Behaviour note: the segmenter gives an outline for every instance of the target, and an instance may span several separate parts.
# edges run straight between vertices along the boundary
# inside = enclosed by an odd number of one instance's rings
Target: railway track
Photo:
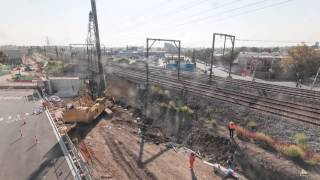
[[[213,81],[223,83],[224,85],[228,85],[244,87],[246,88],[260,90],[263,92],[269,92],[282,94],[297,97],[314,100],[320,100],[320,92],[303,89],[300,89],[282,86],[262,83],[242,80],[228,79],[221,77],[213,76]],[[203,83],[207,83],[208,81],[208,76],[206,75],[201,75],[194,73],[187,73],[181,72],[181,77],[184,79],[189,79],[193,81],[194,82],[198,81]],[[149,68],[151,73],[164,74],[165,71],[165,73],[172,76],[172,77],[176,77],[176,72],[174,71],[161,68],[155,67],[150,66]],[[126,67],[126,68],[135,70],[145,72],[145,67],[140,65],[136,65],[134,66],[130,66]],[[124,67],[118,64],[111,64],[113,68],[114,67],[120,67]],[[216,85],[212,85],[210,86],[214,86]]]
[[[215,99],[247,107],[253,109],[299,121],[315,125],[320,126],[320,113],[318,113],[320,109],[319,107],[308,105],[293,103],[280,100],[276,100],[264,97],[254,96],[250,94],[241,93],[233,90],[228,90],[215,87],[205,84],[198,83],[186,80],[179,81],[175,78],[150,73],[150,83],[152,84],[164,86],[172,89],[181,90],[187,86],[189,91],[196,95],[206,98]],[[141,83],[145,83],[145,73],[133,70],[113,67],[112,71],[113,73],[124,78],[135,81]]]

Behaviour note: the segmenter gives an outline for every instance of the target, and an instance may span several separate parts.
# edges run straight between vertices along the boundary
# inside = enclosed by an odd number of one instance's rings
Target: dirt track
[[[89,132],[84,140],[88,148],[92,150],[93,161],[92,166],[94,179],[119,179],[123,180],[130,179],[180,179],[221,179],[215,176],[211,167],[202,163],[198,158],[195,163],[195,167],[193,173],[188,167],[188,154],[190,153],[183,149],[181,149],[176,152],[171,148],[167,148],[164,144],[156,145],[150,142],[146,143],[145,146],[143,160],[143,168],[138,168],[136,161],[139,150],[139,140],[137,132],[138,129],[129,113],[123,113],[122,108],[117,108],[115,113],[112,119],[102,120]]]

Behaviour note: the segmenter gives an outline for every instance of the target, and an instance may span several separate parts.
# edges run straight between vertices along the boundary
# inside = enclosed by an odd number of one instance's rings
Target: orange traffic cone
[[[40,142],[37,136],[35,134],[34,140],[34,144],[39,144]]]

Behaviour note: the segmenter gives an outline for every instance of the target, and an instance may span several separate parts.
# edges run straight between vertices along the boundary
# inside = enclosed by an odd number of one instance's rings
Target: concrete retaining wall
[[[53,94],[63,98],[74,97],[78,95],[80,88],[83,82],[77,77],[49,77],[49,80],[47,85],[46,88],[49,92],[49,94]]]

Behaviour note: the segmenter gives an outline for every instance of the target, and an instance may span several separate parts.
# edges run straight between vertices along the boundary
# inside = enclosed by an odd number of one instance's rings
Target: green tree
[[[290,71],[290,70],[296,73],[298,73],[306,77],[309,77],[316,74],[317,70],[320,65],[320,58],[319,53],[318,53],[312,48],[304,44],[291,48],[288,52],[289,56],[289,57],[284,59],[281,61],[281,65],[286,71]]]

